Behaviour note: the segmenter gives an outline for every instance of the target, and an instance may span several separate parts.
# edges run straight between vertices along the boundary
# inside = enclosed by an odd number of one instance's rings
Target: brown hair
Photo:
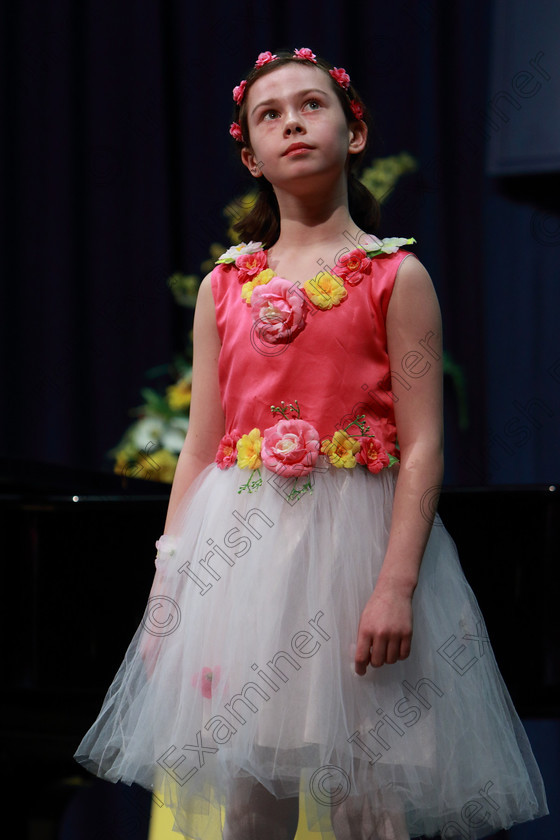
[[[240,152],[244,148],[250,148],[250,140],[247,113],[247,95],[255,81],[281,67],[293,62],[305,63],[319,68],[327,74],[349,124],[357,120],[350,105],[352,101],[360,105],[363,111],[363,119],[368,127],[368,141],[372,127],[371,117],[356,88],[350,83],[347,90],[343,89],[328,72],[334,67],[319,57],[315,61],[299,58],[289,53],[279,53],[278,58],[259,67],[254,67],[247,76],[245,88],[241,104],[235,106],[234,121],[240,124],[244,140],[235,141]],[[257,179],[258,193],[257,200],[251,211],[234,225],[234,229],[240,236],[243,241],[262,241],[265,248],[269,248],[277,241],[280,231],[280,216],[278,204],[272,184],[263,176]],[[379,224],[380,213],[379,204],[372,194],[358,179],[356,173],[365,156],[367,145],[359,154],[349,155],[348,168],[348,190],[349,212],[355,223],[367,233],[375,233]]]

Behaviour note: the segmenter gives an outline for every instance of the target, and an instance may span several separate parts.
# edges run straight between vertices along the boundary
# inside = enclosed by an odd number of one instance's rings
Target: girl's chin
[[[343,170],[339,178],[333,178],[333,169],[317,165],[309,159],[302,156],[291,159],[282,172],[274,173],[276,177],[269,177],[274,188],[298,191],[308,183],[310,189],[318,189],[339,193],[341,188],[341,180],[346,183],[346,175]]]

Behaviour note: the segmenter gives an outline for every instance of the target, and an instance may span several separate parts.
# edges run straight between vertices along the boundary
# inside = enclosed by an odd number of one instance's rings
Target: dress
[[[211,278],[221,345],[219,376],[227,429],[215,463],[204,470],[189,489],[171,524],[172,550],[159,552],[158,567],[146,612],[96,721],[78,748],[76,759],[103,778],[153,787],[174,806],[176,826],[191,837],[217,836],[200,828],[200,814],[215,815],[234,779],[249,790],[255,778],[279,798],[306,793],[308,823],[329,838],[331,809],[365,801],[371,812],[389,814],[394,826],[379,838],[429,836],[477,838],[547,813],[543,783],[527,739],[499,673],[476,600],[463,575],[452,541],[436,514],[413,600],[414,632],[410,657],[357,678],[352,663],[359,616],[375,585],[387,545],[398,465],[394,405],[399,387],[410,388],[435,357],[429,334],[420,338],[391,377],[386,346],[385,317],[398,269],[409,253],[389,246],[341,261],[338,281],[327,271],[320,282],[300,288],[273,276],[258,245],[242,246],[215,267]]]

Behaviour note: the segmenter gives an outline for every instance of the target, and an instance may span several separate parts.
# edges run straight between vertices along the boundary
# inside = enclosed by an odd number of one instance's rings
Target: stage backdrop
[[[480,1],[309,2],[145,0],[19,0],[0,9],[2,207],[0,257],[2,285],[0,456],[111,470],[107,454],[131,421],[127,410],[140,403],[147,368],[168,363],[181,349],[189,326],[186,313],[175,304],[165,281],[175,272],[198,273],[212,241],[225,242],[222,207],[249,185],[232,151],[228,130],[231,114],[231,90],[262,50],[308,46],[348,69],[375,113],[377,128],[370,158],[408,151],[418,160],[418,172],[403,179],[386,205],[380,235],[416,236],[418,254],[433,275],[444,313],[445,348],[465,377],[469,424],[460,428],[457,395],[450,381],[446,382],[447,484],[550,483],[559,478],[560,351],[558,341],[560,228],[558,186],[550,171],[538,175],[518,167],[515,178],[505,174],[495,144],[526,136],[526,116],[539,113],[539,136],[546,139],[549,120],[558,128],[558,101],[548,95],[558,87],[558,63],[550,45],[559,42],[554,2],[527,23],[518,15],[507,15],[509,3]]]

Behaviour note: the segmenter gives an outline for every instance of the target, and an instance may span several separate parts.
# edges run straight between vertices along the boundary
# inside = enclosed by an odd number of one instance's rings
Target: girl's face
[[[246,103],[251,147],[242,150],[242,160],[256,178],[263,175],[275,186],[287,187],[289,183],[307,176],[331,174],[334,180],[345,171],[348,154],[361,152],[367,139],[367,126],[358,121],[349,126],[338,98],[326,73],[308,64],[292,62],[258,79],[249,90]]]

